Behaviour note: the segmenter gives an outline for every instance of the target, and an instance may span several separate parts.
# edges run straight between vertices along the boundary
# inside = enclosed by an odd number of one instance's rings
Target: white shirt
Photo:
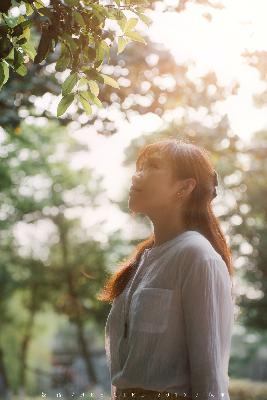
[[[114,400],[115,387],[122,388],[135,387],[159,391],[167,391],[200,400],[229,400],[228,387],[229,383],[228,368],[230,353],[232,330],[234,319],[234,303],[230,276],[225,262],[204,235],[197,231],[187,230],[174,238],[150,249],[145,249],[138,266],[123,292],[114,299],[105,325],[105,347],[111,382],[111,395]],[[125,339],[125,321],[128,321],[128,331]]]

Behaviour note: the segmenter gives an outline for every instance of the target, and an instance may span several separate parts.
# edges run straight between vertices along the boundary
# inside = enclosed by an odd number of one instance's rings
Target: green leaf
[[[58,105],[57,110],[57,117],[58,117],[65,113],[65,112],[69,106],[70,106],[74,99],[74,94],[72,93],[65,96],[63,96]]]
[[[75,6],[79,5],[79,0],[63,0],[70,6]]]
[[[101,46],[101,41],[100,43],[96,43],[96,61],[102,61],[104,59],[105,55],[105,51],[102,45]]]
[[[102,103],[99,99],[99,98],[94,95],[94,94],[87,91],[88,92],[81,91],[83,92],[80,92],[83,96],[84,97],[89,101],[89,100],[91,101],[99,107],[103,107],[103,105]]]
[[[117,21],[117,23],[119,23],[118,20],[120,20],[124,18],[125,20],[125,17],[121,10],[118,8],[110,8],[108,11],[108,17],[106,18],[112,19]]]
[[[110,57],[110,48],[104,39],[103,41],[102,39],[101,43],[101,47],[103,48],[106,55],[109,61]]]
[[[4,61],[0,63],[0,90],[2,87],[7,81],[9,77],[9,65]]]
[[[28,40],[30,39],[30,35],[31,31],[30,32],[30,27],[26,27],[23,32],[23,35],[22,36]]]
[[[91,106],[88,101],[82,94],[84,92],[80,92],[78,96],[79,99],[83,107],[83,108],[87,115],[91,115],[92,114],[92,110]]]
[[[87,78],[83,77],[79,80],[78,87],[82,87],[82,86],[86,85],[86,89],[89,82]]]
[[[91,80],[87,82],[89,83],[88,84],[90,88],[91,93],[92,93],[96,96],[98,96],[99,92],[99,87],[97,83],[95,81]]]
[[[75,85],[77,84],[78,80],[78,75],[75,71],[75,73],[69,75],[63,83],[62,86],[62,95],[65,96],[70,93]]]
[[[57,72],[62,72],[66,69],[67,69],[71,60],[70,52],[64,43],[61,43],[61,54],[58,60],[57,60],[55,68]]]
[[[42,0],[35,0],[35,7],[38,9],[42,7],[46,7],[44,3],[43,4]]]
[[[104,83],[104,80],[100,73],[95,69],[89,67],[85,67],[81,69],[85,72],[85,73],[89,79],[99,81],[97,82]]]
[[[127,41],[122,37],[118,37],[118,49],[117,54],[120,54],[125,48],[127,44]]]
[[[68,67],[70,60],[70,56],[69,58],[66,52],[65,54],[61,55],[59,59],[58,59],[56,63],[55,70],[59,72],[63,72]]]
[[[26,3],[25,2],[26,12],[27,17],[28,16],[32,14],[34,10],[33,9],[30,4]]]
[[[115,88],[120,88],[119,84],[114,79],[107,75],[101,73],[101,75],[104,79],[104,83]]]
[[[16,71],[20,76],[24,76],[26,75],[28,71],[25,65],[20,65],[16,70]]]
[[[22,49],[18,48],[15,48],[14,51],[14,69],[17,70],[20,66],[24,64],[24,60],[23,53]]]
[[[102,69],[102,66],[104,62],[103,60],[98,60],[100,61],[96,61],[94,64],[94,68],[98,70]]]
[[[140,13],[138,13],[138,15],[143,22],[148,26],[153,22],[151,18],[144,14]]]
[[[99,98],[94,95],[95,94],[90,94],[91,98],[91,99],[95,105],[96,104],[98,107],[102,108],[100,107],[103,107],[103,105]]]
[[[79,87],[86,85],[86,88],[87,90],[89,85],[90,92],[94,94],[96,96],[98,96],[99,92],[99,88],[98,83],[93,80],[88,80],[87,78],[83,77],[82,77],[79,82]],[[104,79],[102,77],[103,81],[104,83]],[[87,93],[87,91],[83,91],[86,93]],[[89,98],[88,96],[88,100],[90,100]]]
[[[31,43],[28,42],[24,44],[21,47],[23,48],[24,52],[26,52],[29,56],[31,60],[34,60],[36,53],[36,51],[34,47]]]
[[[127,21],[124,27],[123,32],[127,32],[132,30],[136,25],[138,21],[138,18],[131,18],[128,20]]]
[[[87,27],[87,26],[83,17],[79,12],[75,11],[73,11],[73,15],[76,22],[81,26],[85,28]]]
[[[91,92],[85,91],[80,91],[79,94],[80,95],[87,101],[90,101],[91,100],[90,93]]]
[[[66,41],[66,47],[68,44],[68,48],[70,48],[72,52],[73,53],[75,53],[79,49],[78,42],[77,44],[78,39],[76,39],[72,38],[72,36],[66,32],[64,32],[61,34],[62,38]]]
[[[141,13],[144,13],[146,11],[145,7],[141,6],[139,6],[135,8],[135,10]]]
[[[125,35],[135,41],[140,42],[146,44],[147,44],[147,43],[142,36],[138,33],[134,31],[129,31],[125,33]]]

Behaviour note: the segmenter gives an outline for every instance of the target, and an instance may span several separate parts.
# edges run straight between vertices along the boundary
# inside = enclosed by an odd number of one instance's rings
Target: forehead
[[[159,150],[160,149],[145,149],[138,157],[136,161],[136,165],[138,166],[140,165],[147,160],[151,161],[155,161],[161,164],[161,165],[165,165],[169,164],[168,160],[168,156],[164,152]]]

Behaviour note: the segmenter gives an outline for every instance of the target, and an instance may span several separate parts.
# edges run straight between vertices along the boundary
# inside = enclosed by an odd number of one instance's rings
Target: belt
[[[176,393],[165,391],[157,391],[140,388],[116,388],[116,395],[115,399],[117,400],[130,399],[136,400],[143,399],[168,400],[192,400],[190,397],[186,396]]]

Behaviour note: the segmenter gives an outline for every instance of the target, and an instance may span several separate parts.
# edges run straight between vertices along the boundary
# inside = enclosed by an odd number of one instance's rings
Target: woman
[[[171,137],[145,146],[139,154],[136,163],[136,171],[133,176],[128,205],[134,214],[141,213],[148,217],[153,225],[153,233],[150,237],[138,244],[134,252],[121,268],[108,279],[98,299],[113,302],[105,327],[105,345],[111,380],[112,399],[153,399],[166,398],[170,399],[229,400],[228,386],[229,382],[228,369],[233,321],[234,317],[233,308],[232,284],[233,270],[230,252],[218,221],[212,210],[211,201],[216,196],[217,176],[210,161],[206,150],[193,144]]]

